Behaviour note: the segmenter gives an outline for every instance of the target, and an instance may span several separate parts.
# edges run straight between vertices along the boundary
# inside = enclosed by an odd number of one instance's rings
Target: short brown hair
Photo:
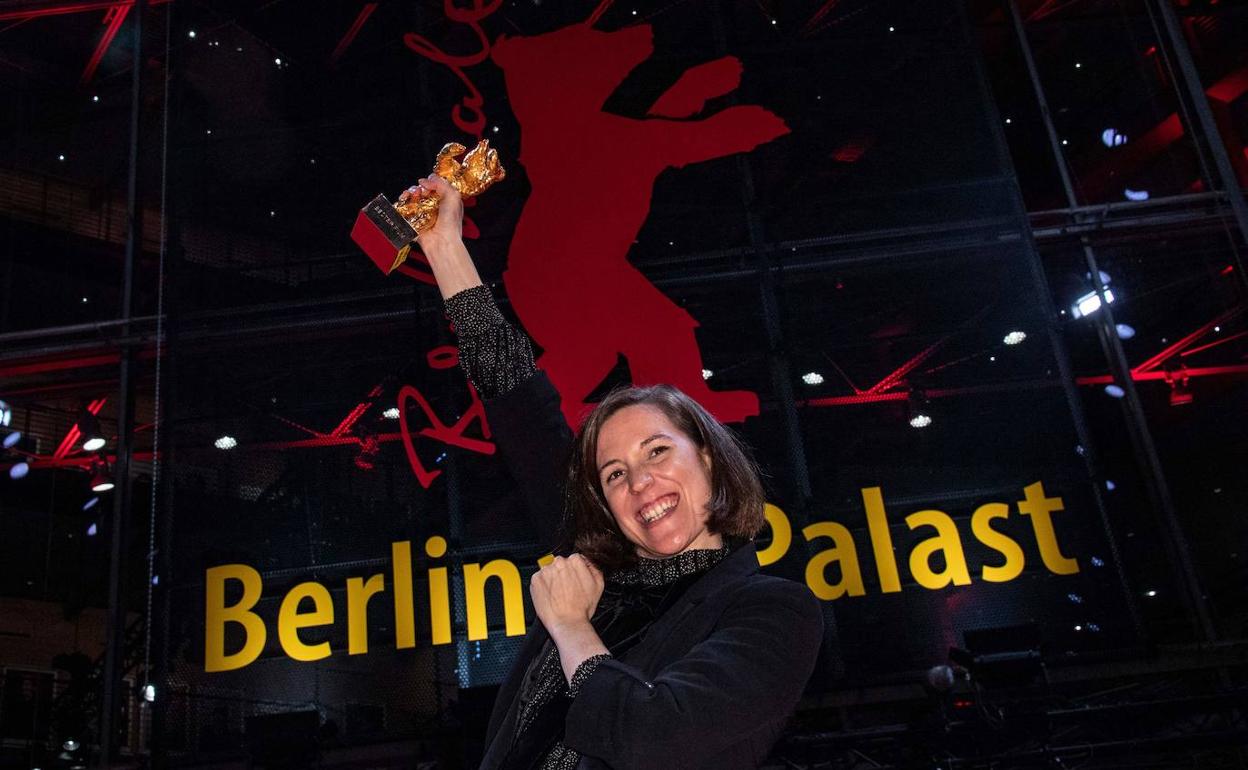
[[[708,452],[711,462],[711,494],[707,526],[710,532],[732,538],[751,539],[764,527],[764,495],[757,467],[743,443],[693,399],[672,385],[617,388],[607,395],[585,419],[573,448],[565,492],[565,521],[570,523],[571,531],[565,535],[565,541],[605,572],[636,565],[636,548],[621,532],[605,500],[596,466],[597,444],[602,425],[615,413],[628,406],[647,405],[657,408],[701,450]]]

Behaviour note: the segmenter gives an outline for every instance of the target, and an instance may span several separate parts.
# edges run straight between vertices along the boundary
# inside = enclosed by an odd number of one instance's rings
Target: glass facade
[[[1013,756],[1034,734],[973,742],[928,736],[928,720],[972,725],[1010,698],[1081,707],[1129,675],[1161,675],[1156,653],[1241,639],[1245,620],[1245,271],[1248,67],[1243,6],[1207,1],[616,4],[600,3],[356,4],[63,3],[1,9],[0,396],[9,412],[0,486],[0,600],[13,625],[0,640],[6,763],[98,754],[104,700],[115,702],[110,748],[175,766],[269,758],[296,743],[331,758],[360,745],[449,768],[476,762],[492,699],[534,617],[526,585],[548,548],[508,473],[477,396],[456,365],[455,335],[421,256],[385,277],[350,238],[359,208],[416,182],[444,142],[490,140],[508,176],[467,208],[466,243],[507,317],[533,337],[540,367],[584,376],[556,378],[566,403],[590,403],[629,381],[679,381],[723,417],[730,391],[759,405],[729,417],[763,469],[771,524],[760,536],[765,571],[805,582],[822,602],[826,632],[820,660],[781,755],[793,762],[874,745],[866,733],[922,712],[884,757],[901,765],[919,756]],[[1189,667],[1183,697],[1216,680],[1207,663]],[[974,690],[935,687],[932,672],[946,664]],[[128,467],[131,481],[97,494],[92,485]],[[106,446],[82,449],[95,420]]]

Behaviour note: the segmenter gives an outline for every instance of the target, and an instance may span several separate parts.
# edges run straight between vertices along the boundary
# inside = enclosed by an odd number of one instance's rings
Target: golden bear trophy
[[[432,228],[436,221],[440,196],[433,195],[425,197],[411,196],[401,204],[391,204],[384,195],[379,195],[359,211],[351,236],[383,273],[390,274],[407,259],[416,236]],[[465,198],[476,196],[495,183],[505,178],[505,170],[500,164],[496,150],[489,148],[488,140],[483,139],[470,151],[465,154],[466,146],[454,142],[448,143],[438,152],[432,173],[443,178]],[[456,159],[463,154],[462,161]]]

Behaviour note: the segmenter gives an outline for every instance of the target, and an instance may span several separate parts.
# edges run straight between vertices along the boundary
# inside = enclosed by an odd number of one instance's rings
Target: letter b
[[[264,649],[266,638],[266,628],[261,618],[250,609],[257,604],[262,592],[262,580],[260,574],[248,565],[232,564],[209,568],[206,575],[205,672],[218,672],[241,668],[255,661]],[[245,628],[245,643],[239,652],[226,655],[225,650],[225,626],[227,622],[238,622]],[[229,607],[225,607],[225,582],[230,579],[237,580],[243,583],[243,595],[238,603]]]

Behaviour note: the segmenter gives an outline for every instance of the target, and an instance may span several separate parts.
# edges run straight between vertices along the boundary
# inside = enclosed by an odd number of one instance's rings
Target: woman
[[[571,555],[556,558],[533,577],[530,590],[537,617],[499,694],[490,723],[482,768],[756,768],[763,762],[791,713],[812,670],[823,634],[818,602],[803,585],[759,574],[752,538],[763,527],[763,496],[756,470],[734,437],[691,399],[668,385],[614,391],[591,412],[574,442],[563,418],[557,392],[534,364],[529,340],[503,320],[461,240],[462,200],[446,181],[432,176],[402,195],[441,195],[437,224],[419,238],[459,336],[461,365],[482,396],[493,435],[549,543],[562,506],[571,515]]]

